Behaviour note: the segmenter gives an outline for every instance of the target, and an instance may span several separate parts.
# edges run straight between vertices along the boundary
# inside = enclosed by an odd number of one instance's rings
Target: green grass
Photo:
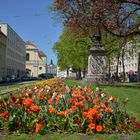
[[[0,140],[30,140],[28,139],[33,140],[139,140],[140,138],[140,133],[128,135],[121,134],[119,135],[115,135],[99,134],[94,135],[78,134],[62,134],[55,133],[51,134],[41,135],[36,135],[30,136],[26,134],[17,135],[13,135],[2,137],[0,137]]]
[[[0,95],[6,92],[17,90],[19,89],[33,85],[35,82],[36,81],[31,81],[33,82],[19,84],[17,85],[12,85],[4,86],[0,86]]]

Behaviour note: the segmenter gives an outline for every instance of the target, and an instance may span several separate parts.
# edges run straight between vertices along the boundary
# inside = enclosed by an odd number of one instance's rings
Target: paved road
[[[22,82],[14,82],[4,83],[0,83],[0,87],[7,86],[20,85],[29,83],[34,82],[36,81],[24,81]]]

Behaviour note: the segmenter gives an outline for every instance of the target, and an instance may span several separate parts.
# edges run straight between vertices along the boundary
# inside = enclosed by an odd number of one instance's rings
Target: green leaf
[[[26,110],[23,114],[22,121],[24,123],[26,123]]]

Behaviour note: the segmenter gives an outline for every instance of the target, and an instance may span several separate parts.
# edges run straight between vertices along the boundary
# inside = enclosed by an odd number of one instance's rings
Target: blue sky
[[[49,12],[48,7],[52,4],[53,0],[0,0],[0,23],[7,23],[22,37],[24,41],[30,40],[41,50],[45,52],[48,57],[48,64],[52,58],[55,64],[57,63],[57,58],[52,49],[53,46],[56,41],[58,41],[59,37],[63,31],[63,27],[60,21],[55,20],[55,15],[51,12]]]

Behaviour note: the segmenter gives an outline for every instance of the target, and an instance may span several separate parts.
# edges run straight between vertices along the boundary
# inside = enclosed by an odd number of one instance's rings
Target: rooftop
[[[26,43],[26,45],[31,45],[36,47],[37,46],[33,44],[32,41],[28,40]]]
[[[47,57],[45,53],[42,51],[38,51],[39,58],[40,57]]]

